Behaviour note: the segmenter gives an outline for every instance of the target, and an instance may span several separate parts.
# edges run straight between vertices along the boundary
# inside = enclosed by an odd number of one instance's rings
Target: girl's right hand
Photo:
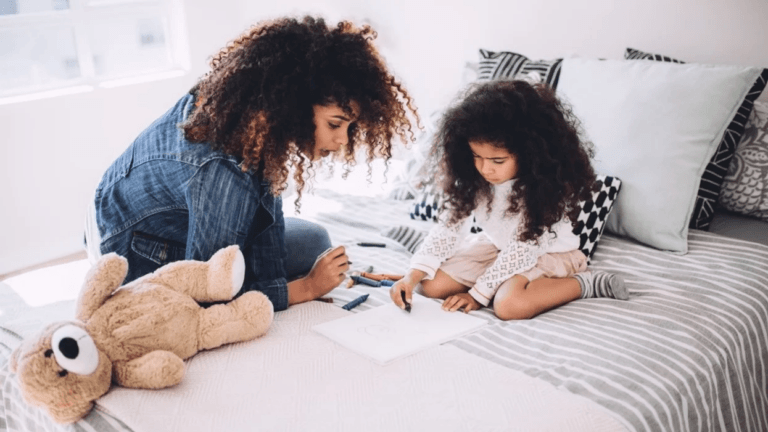
[[[415,286],[406,281],[406,278],[403,278],[395,283],[390,289],[390,296],[393,301],[396,305],[402,309],[405,309],[405,305],[403,301],[403,297],[402,293],[404,292],[406,301],[410,304],[412,303],[412,293]]]

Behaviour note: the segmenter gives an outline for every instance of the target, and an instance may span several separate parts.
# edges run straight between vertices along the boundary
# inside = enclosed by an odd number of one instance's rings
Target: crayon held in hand
[[[402,300],[405,305],[405,312],[406,310],[409,314],[411,311],[411,304],[407,302],[405,295],[405,291],[401,291],[401,294]]]

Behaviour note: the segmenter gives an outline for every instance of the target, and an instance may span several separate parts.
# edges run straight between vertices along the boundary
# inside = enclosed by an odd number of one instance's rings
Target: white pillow
[[[762,69],[752,67],[717,65],[685,64],[568,58],[563,60],[558,92],[559,96],[572,106],[575,115],[581,120],[586,138],[594,143],[596,151],[594,166],[597,172],[610,173],[622,179],[622,191],[608,220],[607,231],[631,238],[658,249],[681,253],[687,253],[688,222],[692,213],[701,176],[743,99]]]

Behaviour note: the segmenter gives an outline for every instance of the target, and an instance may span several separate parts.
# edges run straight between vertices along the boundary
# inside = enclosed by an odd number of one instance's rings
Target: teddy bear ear
[[[73,423],[79,420],[89,413],[94,405],[93,400],[88,402],[75,403],[71,404],[69,403],[64,406],[48,406],[47,409],[50,415],[56,423],[64,424]]]
[[[18,364],[22,349],[21,345],[15,349],[11,354],[9,361],[9,371],[15,374],[17,372],[18,368]]]

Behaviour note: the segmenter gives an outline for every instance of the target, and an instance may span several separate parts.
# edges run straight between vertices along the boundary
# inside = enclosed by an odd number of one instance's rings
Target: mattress
[[[381,367],[309,330],[312,325],[389,303],[387,290],[362,286],[336,288],[329,295],[335,303],[310,302],[277,314],[270,332],[258,340],[200,353],[188,361],[187,375],[180,386],[156,392],[114,388],[98,402],[97,409],[71,429],[107,430],[188,430],[225,427],[229,430],[276,429],[289,430],[433,430],[436,425],[445,430],[751,431],[768,429],[768,411],[766,365],[768,351],[768,246],[693,230],[689,235],[689,254],[679,256],[651,249],[629,240],[604,234],[590,266],[621,274],[627,282],[631,300],[589,299],[575,301],[530,320],[502,322],[487,309],[471,313],[490,322],[480,330]],[[376,272],[403,273],[411,254],[405,246],[381,234],[397,226],[424,233],[431,223],[409,220],[407,202],[319,190],[303,199],[301,216],[325,225],[335,244],[344,244],[356,270],[372,266]],[[3,405],[0,409],[0,429],[14,430],[23,422],[43,430],[66,430],[46,422],[46,416],[21,403],[12,375],[3,367],[0,372]],[[15,340],[53,316],[50,311],[26,311],[18,304],[17,311],[0,316],[0,364]],[[348,313],[339,306],[364,293],[371,294],[367,301]],[[385,242],[385,249],[356,246],[361,241]],[[46,307],[66,316],[65,302]],[[3,308],[12,295],[0,285]]]

